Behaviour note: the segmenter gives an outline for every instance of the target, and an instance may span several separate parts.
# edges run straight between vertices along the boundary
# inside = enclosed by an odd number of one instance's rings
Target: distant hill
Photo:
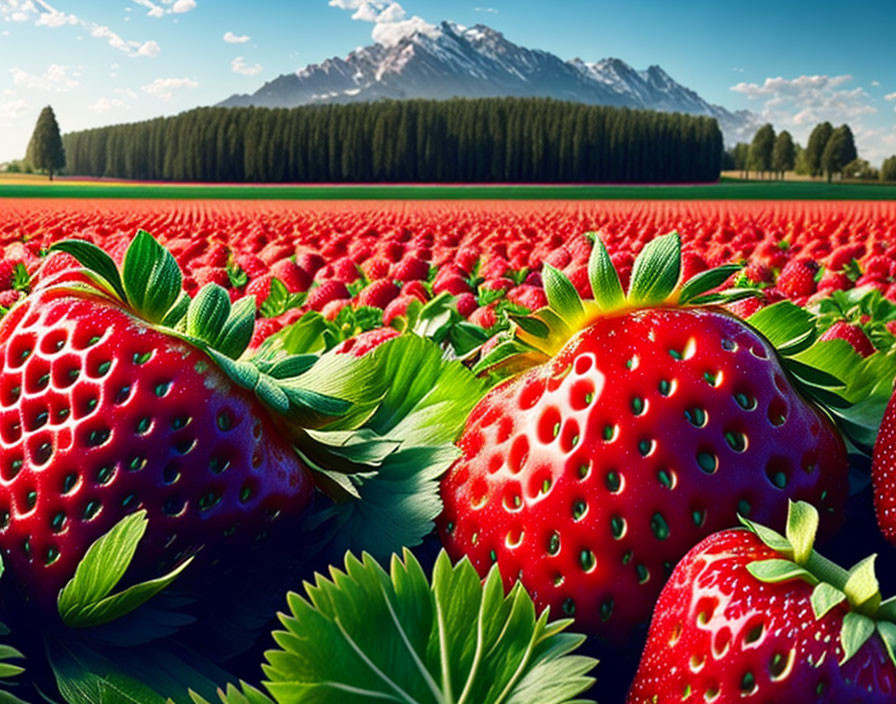
[[[251,94],[233,95],[217,105],[225,107],[249,106],[290,107],[313,104],[362,102],[383,99],[473,97],[546,97],[589,104],[648,109],[716,117],[727,144],[751,139],[760,119],[750,111],[732,111],[707,102],[695,92],[676,82],[658,65],[639,72],[620,59],[610,58],[591,63],[576,59],[565,61],[546,51],[524,48],[506,39],[502,33],[480,24],[469,28],[450,22],[442,22],[438,27],[415,33],[390,46],[376,44],[355,50],[344,59],[336,57],[278,77]]]

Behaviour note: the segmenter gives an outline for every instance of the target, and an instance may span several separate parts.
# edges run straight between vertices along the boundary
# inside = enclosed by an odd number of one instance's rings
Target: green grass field
[[[793,181],[772,182],[726,179],[714,184],[686,185],[428,185],[271,185],[150,184],[127,182],[72,181],[41,182],[34,179],[0,178],[0,198],[96,198],[294,200],[456,200],[460,199],[561,200],[598,200],[605,199],[640,200],[896,200],[896,184],[832,183]]]

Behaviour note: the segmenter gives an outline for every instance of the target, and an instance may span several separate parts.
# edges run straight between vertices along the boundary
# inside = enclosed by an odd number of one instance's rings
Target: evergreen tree
[[[810,176],[815,177],[819,175],[823,172],[822,163],[822,156],[827,144],[833,133],[833,126],[828,122],[818,123],[810,135],[805,151],[805,165]]]
[[[51,106],[47,106],[41,111],[26,151],[26,159],[33,169],[49,172],[49,181],[53,179],[54,172],[63,169],[66,163],[65,152],[61,138],[58,124]]]
[[[848,125],[844,124],[834,130],[824,149],[821,159],[821,167],[830,183],[834,173],[841,173],[846,165],[857,158],[857,153],[852,132]]]
[[[879,173],[880,180],[885,181],[896,181],[896,154],[885,159],[882,164]]]
[[[772,169],[783,179],[785,171],[789,171],[794,169],[796,156],[795,147],[792,137],[788,131],[783,130],[775,139],[772,156]]]
[[[748,163],[750,169],[764,173],[772,170],[772,159],[775,140],[775,134],[773,126],[769,123],[765,123],[755,134],[749,149]]]

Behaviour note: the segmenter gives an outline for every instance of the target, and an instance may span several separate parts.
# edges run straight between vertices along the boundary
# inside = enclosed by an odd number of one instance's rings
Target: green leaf
[[[594,681],[586,675],[596,665],[593,659],[571,655],[583,639],[562,632],[569,622],[548,623],[545,615],[537,619],[531,599],[520,586],[505,597],[499,576],[489,576],[484,585],[467,559],[452,567],[444,553],[437,559],[431,586],[413,554],[404,550],[403,561],[394,556],[388,574],[367,554],[359,560],[347,554],[344,571],[331,568],[329,580],[318,575],[313,585],[306,585],[306,598],[293,593],[288,596],[289,614],[280,617],[284,629],[274,633],[277,649],[266,652],[265,686],[278,703],[326,704],[373,700],[413,703],[497,704],[506,703],[572,704]],[[562,683],[546,676],[551,673],[564,675]]]
[[[797,579],[801,579],[813,585],[817,584],[819,580],[803,567],[790,560],[772,558],[753,562],[747,565],[747,569],[757,580],[768,583],[777,583]]]
[[[226,689],[218,689],[218,701],[222,704],[274,704],[273,700],[269,698],[259,690],[241,681],[239,687],[229,683]],[[190,695],[195,704],[213,704],[191,690]]]
[[[822,369],[805,364],[793,358],[786,358],[783,363],[785,368],[790,372],[810,385],[825,388],[842,388],[846,384],[840,379]]]
[[[138,544],[145,532],[147,524],[146,511],[141,510],[122,519],[107,533],[93,543],[77,566],[74,576],[58,594],[58,610],[63,622],[70,627],[81,628],[94,626],[111,621],[137,608],[173,581],[191,560],[184,563],[163,577],[134,585],[114,595],[109,594],[123,577],[135,554]]]
[[[186,315],[192,300],[186,292],[181,293],[174,305],[169,310],[161,322],[162,326],[174,328],[181,324]]]
[[[792,555],[793,548],[788,540],[778,532],[757,523],[755,523],[741,516],[739,521],[755,534],[756,534],[765,545],[782,554],[788,556]]]
[[[862,560],[851,569],[843,590],[853,608],[871,613],[876,611],[881,602],[880,586],[875,573],[874,563],[877,555],[872,555]]]
[[[683,305],[695,298],[706,293],[711,290],[720,286],[732,275],[741,270],[743,266],[736,264],[725,265],[701,272],[690,279],[682,286],[679,295],[679,304]]]
[[[129,303],[143,316],[151,322],[161,322],[180,295],[182,290],[182,275],[179,267],[172,254],[163,247],[147,231],[139,230],[126,252],[123,267],[123,282]]]
[[[877,621],[875,625],[878,633],[885,646],[889,658],[892,664],[896,667],[896,624],[888,621]]]
[[[621,307],[625,301],[625,295],[616,270],[603,242],[596,233],[588,233],[594,235],[594,244],[589,258],[588,271],[590,283],[595,302],[604,310],[611,310]]]
[[[216,339],[220,336],[231,313],[231,302],[227,291],[217,284],[209,283],[202,287],[193,299],[189,306],[186,321],[186,334],[192,337],[207,343],[213,347]]]
[[[851,659],[861,648],[873,634],[875,630],[875,622],[866,616],[855,612],[849,612],[844,616],[841,634],[841,645],[844,652],[844,658],[839,662],[841,666]]]
[[[846,596],[843,592],[827,582],[820,582],[814,587],[811,597],[811,602],[814,614],[816,619],[820,619],[834,607],[846,600]]]
[[[289,298],[289,291],[284,283],[276,277],[272,277],[267,297],[261,305],[259,311],[264,317],[273,318],[285,312]]]
[[[680,234],[673,232],[654,239],[645,246],[635,261],[632,271],[628,294],[629,301],[635,305],[659,303],[667,299],[677,286],[680,277],[681,255]]]
[[[67,253],[74,257],[82,265],[100,276],[120,298],[124,302],[129,302],[116,263],[107,253],[97,246],[89,242],[81,240],[63,240],[52,245],[49,251],[59,251]]]
[[[213,347],[225,355],[233,359],[239,358],[249,345],[255,328],[255,296],[247,296],[237,301],[232,307],[226,322],[214,341]]]
[[[550,334],[550,328],[541,320],[534,316],[512,316],[509,317],[515,323],[525,332],[536,337],[543,338],[548,338]]]
[[[818,511],[811,504],[801,501],[797,502],[790,502],[789,506],[786,530],[786,537],[793,549],[793,561],[803,566],[807,563],[812,552],[819,523]]]
[[[811,332],[815,331],[813,316],[809,311],[788,301],[782,301],[761,309],[748,318],[747,322],[765,336],[776,349]]]
[[[562,319],[568,323],[573,325],[584,316],[584,310],[581,298],[573,284],[562,272],[546,263],[542,270],[543,283],[544,289],[550,308]]]

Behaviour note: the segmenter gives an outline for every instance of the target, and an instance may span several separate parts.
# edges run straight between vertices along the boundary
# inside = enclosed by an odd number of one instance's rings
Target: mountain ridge
[[[357,102],[384,99],[475,97],[542,97],[600,105],[658,110],[716,117],[727,143],[749,139],[759,123],[758,117],[748,111],[732,111],[704,100],[694,91],[676,82],[657,64],[639,72],[621,59],[611,57],[590,63],[577,58],[566,61],[549,52],[520,46],[506,39],[503,33],[482,24],[467,27],[446,21],[425,30],[419,30],[387,46],[377,43],[352,51],[346,58],[334,57],[276,77],[251,94],[235,94],[216,105],[223,106],[296,107],[300,105]]]

